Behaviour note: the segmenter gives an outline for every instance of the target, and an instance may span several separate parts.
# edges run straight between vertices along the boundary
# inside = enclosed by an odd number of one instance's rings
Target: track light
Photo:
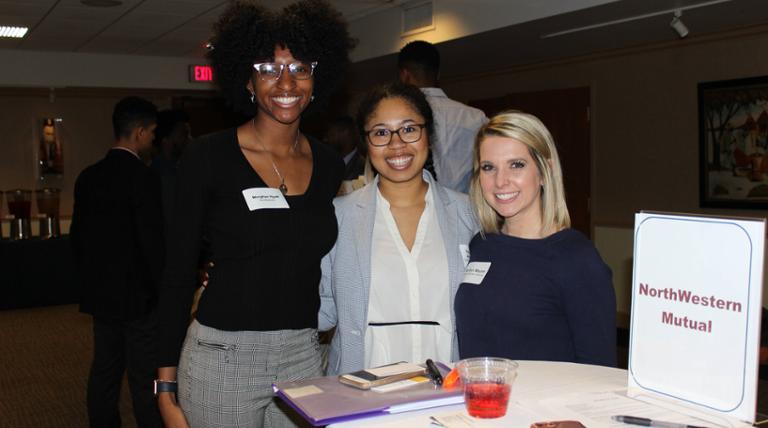
[[[680,38],[684,38],[689,34],[689,30],[686,26],[681,19],[682,15],[682,10],[678,10],[674,12],[674,16],[670,24],[671,28],[678,34]]]

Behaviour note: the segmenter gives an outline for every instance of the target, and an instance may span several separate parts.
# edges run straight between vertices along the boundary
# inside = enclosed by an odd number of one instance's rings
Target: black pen
[[[686,424],[653,420],[648,418],[629,416],[620,415],[618,416],[612,416],[613,420],[627,424],[643,426],[655,427],[664,428],[707,428],[705,427],[695,426]]]
[[[438,368],[435,364],[432,359],[427,359],[426,364],[428,372],[434,383],[439,386],[443,384],[443,378]]]

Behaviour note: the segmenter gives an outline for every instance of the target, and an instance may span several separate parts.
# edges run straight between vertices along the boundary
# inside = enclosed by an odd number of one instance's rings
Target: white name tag
[[[491,266],[491,262],[470,262],[466,268],[463,280],[463,283],[469,283],[478,285],[482,283],[483,280]]]
[[[466,268],[469,263],[470,259],[470,253],[469,246],[467,245],[460,244],[459,247],[460,257],[461,255],[465,268]]]
[[[258,188],[254,188],[244,189],[242,192],[244,198],[250,211],[261,209],[286,209],[290,207],[279,189],[264,187],[260,187]]]

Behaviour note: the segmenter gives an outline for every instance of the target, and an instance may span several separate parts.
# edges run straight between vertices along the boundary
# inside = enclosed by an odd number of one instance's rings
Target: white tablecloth
[[[582,421],[588,428],[611,427],[631,427],[610,420],[610,416],[620,414],[649,417],[660,420],[707,426],[716,426],[711,422],[707,422],[661,407],[626,397],[627,370],[570,363],[535,361],[519,361],[518,377],[513,386],[507,415],[497,419],[480,419],[470,418],[473,427],[517,427],[528,428],[534,422],[540,421],[569,419]],[[430,417],[461,414],[468,416],[463,404],[400,414],[375,417],[331,425],[332,428],[369,427],[383,428],[406,427],[432,427]]]

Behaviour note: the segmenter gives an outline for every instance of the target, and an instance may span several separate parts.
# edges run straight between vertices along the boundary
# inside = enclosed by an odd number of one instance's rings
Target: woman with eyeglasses
[[[212,134],[190,144],[180,161],[175,206],[177,218],[170,232],[168,255],[159,302],[161,363],[155,388],[162,417],[168,427],[274,427],[295,426],[297,417],[274,400],[271,383],[321,375],[321,360],[317,336],[318,290],[321,258],[333,247],[338,231],[332,202],[342,179],[344,163],[331,149],[300,131],[299,125],[304,110],[326,98],[341,77],[352,43],[340,14],[323,0],[303,0],[274,13],[250,2],[232,2],[215,25],[210,58],[218,84],[233,107],[255,116],[239,127]],[[189,324],[189,313],[196,282],[196,267],[204,236],[214,265],[209,271],[209,284],[201,298],[195,319]]]
[[[363,98],[358,111],[357,122],[367,142],[369,164],[379,175],[368,185],[334,201],[340,233],[335,246],[322,262],[320,330],[337,327],[329,349],[328,374],[339,374],[401,361],[423,362],[428,358],[449,362],[458,358],[453,308],[453,298],[463,275],[468,242],[477,229],[467,196],[441,186],[424,170],[434,126],[431,109],[423,93],[416,87],[397,83],[374,89]]]

